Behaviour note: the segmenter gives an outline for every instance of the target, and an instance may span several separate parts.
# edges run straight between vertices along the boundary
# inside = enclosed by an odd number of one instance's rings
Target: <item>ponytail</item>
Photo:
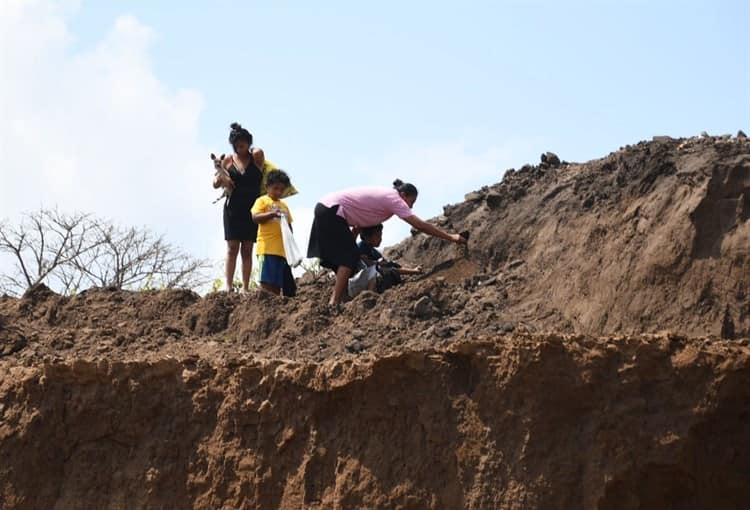
[[[236,144],[241,141],[244,141],[248,143],[248,145],[252,145],[253,138],[252,134],[248,130],[244,128],[238,123],[235,122],[230,125],[230,129],[229,142],[233,148],[236,148]]]
[[[418,194],[418,190],[413,184],[409,183],[405,183],[399,179],[393,180],[393,186],[398,192],[410,197],[416,197]]]

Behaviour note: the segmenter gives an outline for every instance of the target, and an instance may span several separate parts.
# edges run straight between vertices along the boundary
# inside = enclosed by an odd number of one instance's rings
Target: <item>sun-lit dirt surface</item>
[[[695,139],[642,143],[585,164],[564,164],[556,168],[527,167],[449,207],[435,222],[472,235],[468,253],[418,234],[389,251],[393,255],[428,268],[428,273],[382,295],[365,293],[335,312],[325,306],[331,282],[302,279],[298,298],[285,300],[264,295],[211,294],[203,298],[189,291],[131,292],[95,289],[65,298],[39,286],[20,298],[0,297],[0,508],[573,508],[632,509],[745,508],[750,491],[750,223],[750,142],[736,139]]]

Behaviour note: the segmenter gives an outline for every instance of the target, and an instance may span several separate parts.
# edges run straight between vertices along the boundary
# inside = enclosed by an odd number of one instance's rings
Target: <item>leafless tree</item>
[[[96,286],[122,288],[193,288],[207,282],[201,271],[209,268],[208,262],[188,255],[165,241],[162,236],[157,236],[147,229],[123,228],[104,221],[97,221],[92,224],[92,243],[95,247],[74,260],[75,269],[82,275],[89,286]]]
[[[81,213],[65,214],[56,210],[43,209],[27,214],[19,225],[13,226],[4,221],[0,226],[0,251],[12,255],[15,272],[1,275],[3,289],[13,293],[21,292],[25,289],[49,279],[60,267],[68,265],[78,256],[94,248],[88,236],[90,225],[88,215]]]
[[[64,294],[70,294],[94,286],[134,289],[165,288],[194,288],[207,282],[203,271],[209,268],[208,261],[192,257],[145,228],[123,228],[107,220],[98,219],[86,214],[78,213],[67,215],[55,210],[41,210],[27,215],[17,228],[4,223],[0,227],[0,251],[10,255],[14,261],[14,273],[0,275],[0,285],[4,291],[17,294],[34,285],[42,282]]]

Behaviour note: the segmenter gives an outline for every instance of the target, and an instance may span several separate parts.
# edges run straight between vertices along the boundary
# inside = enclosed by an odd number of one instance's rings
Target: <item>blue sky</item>
[[[84,208],[126,223],[145,224],[198,255],[222,258],[220,210],[211,204],[209,153],[227,151],[228,123],[237,120],[250,129],[271,160],[287,170],[302,193],[289,202],[307,222],[317,199],[328,191],[356,185],[388,184],[396,177],[413,182],[422,190],[414,212],[426,219],[440,213],[443,204],[458,201],[470,190],[499,181],[504,169],[538,161],[539,154],[550,149],[569,161],[585,161],[654,135],[691,136],[705,130],[715,135],[750,129],[750,1],[616,1],[378,2],[195,2],[11,0],[3,43],[15,49],[3,57],[1,74],[17,78],[0,90],[10,120],[0,133],[2,153],[38,150],[38,130],[29,129],[29,121],[54,127],[58,145],[44,166],[54,173],[33,182],[39,189],[32,201],[16,199],[25,181],[14,178],[9,166],[2,168],[5,192],[0,217],[11,218],[36,205]],[[408,230],[393,219],[386,228],[386,241],[394,242]],[[165,185],[158,193],[122,183],[126,181]],[[95,166],[82,155],[98,153]]]
[[[201,140],[219,145],[224,142],[227,120],[238,119],[248,125],[269,151],[304,168],[311,157],[319,165],[334,155],[343,170],[407,144],[436,144],[466,137],[479,148],[509,138],[539,138],[574,159],[588,159],[629,142],[659,133],[690,135],[705,130],[715,132],[734,131],[748,120],[750,2],[613,2],[469,2],[461,7],[453,2],[315,2],[186,2],[178,9],[164,7],[164,2],[86,2],[70,25],[83,47],[102,37],[116,17],[127,12],[158,31],[152,52],[158,76],[170,86],[196,88],[207,99],[200,126]]]

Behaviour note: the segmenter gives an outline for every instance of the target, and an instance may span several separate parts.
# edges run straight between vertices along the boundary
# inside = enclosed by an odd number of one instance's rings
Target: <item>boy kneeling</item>
[[[290,185],[290,180],[287,174],[281,170],[273,170],[267,174],[266,185],[267,194],[258,198],[252,207],[251,212],[253,221],[259,225],[257,237],[257,249],[259,277],[261,289],[272,294],[280,295],[293,296],[295,288],[293,276],[286,260],[280,221],[287,221],[291,229],[292,218],[287,205],[281,199],[285,191]]]
[[[358,277],[367,280],[367,284],[362,283],[358,286],[350,285],[350,295],[352,290],[358,293],[365,289],[376,291],[380,293],[389,288],[402,282],[401,275],[407,275],[422,274],[422,269],[420,265],[415,268],[405,268],[395,262],[386,260],[377,248],[382,242],[383,224],[370,227],[363,227],[360,231],[360,240],[358,247],[363,266],[363,272],[356,275],[352,280]]]

